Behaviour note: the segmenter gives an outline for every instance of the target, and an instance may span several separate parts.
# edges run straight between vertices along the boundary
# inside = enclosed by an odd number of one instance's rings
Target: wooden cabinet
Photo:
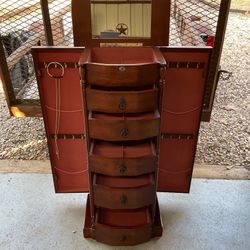
[[[195,48],[143,47],[141,48],[94,48],[90,49],[76,48],[35,48],[33,52],[49,150],[52,170],[56,192],[89,192],[86,209],[84,231],[84,236],[93,238],[98,241],[112,245],[132,245],[144,242],[155,236],[161,236],[162,230],[159,208],[157,201],[157,191],[168,192],[189,192],[199,129],[203,98],[211,48]]]
[[[91,225],[85,226],[84,235],[112,245],[132,245],[146,241],[155,236],[153,231],[156,214],[156,189],[159,157],[158,151],[161,115],[160,107],[161,91],[160,87],[161,71],[165,66],[159,63],[155,54],[156,48],[149,48],[133,49],[133,54],[129,48],[107,49],[95,48],[85,53],[90,53],[81,57],[81,76],[84,83],[84,88],[87,118],[88,138],[90,145],[88,157],[90,182],[90,213],[92,217]],[[92,227],[95,231],[95,235],[88,233]],[[117,55],[112,58],[112,54]]]

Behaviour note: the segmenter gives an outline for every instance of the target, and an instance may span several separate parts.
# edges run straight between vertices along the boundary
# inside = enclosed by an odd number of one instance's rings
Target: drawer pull
[[[119,105],[118,106],[121,111],[124,111],[126,108],[126,101],[122,96],[119,101]]]
[[[121,131],[121,137],[126,138],[128,137],[129,133],[129,132],[128,128],[123,128]]]
[[[127,69],[123,66],[121,66],[117,69],[119,69],[119,71],[123,72]]]
[[[128,201],[128,199],[126,195],[122,195],[120,198],[120,201],[122,205],[126,205]]]
[[[127,170],[127,167],[124,162],[122,162],[119,167],[119,170],[120,174],[124,174]]]
[[[127,236],[125,235],[121,235],[121,242],[125,242],[127,240]]]

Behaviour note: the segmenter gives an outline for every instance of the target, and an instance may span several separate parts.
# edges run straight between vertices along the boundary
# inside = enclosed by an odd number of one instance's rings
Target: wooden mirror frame
[[[97,47],[104,43],[110,43],[139,44],[143,46],[167,46],[169,39],[169,33],[170,11],[170,0],[152,0],[151,33],[151,37],[147,38],[130,38],[108,39],[96,39],[92,37],[91,14],[91,0],[72,0],[72,18],[73,26],[74,42],[74,46]]]

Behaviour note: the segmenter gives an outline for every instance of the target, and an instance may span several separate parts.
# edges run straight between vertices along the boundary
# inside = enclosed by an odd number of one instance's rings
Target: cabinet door
[[[159,168],[158,191],[171,192],[189,192],[191,180],[200,122],[202,107],[204,92],[211,49],[209,48],[162,48],[161,51],[167,63],[163,99],[161,130]]]
[[[85,136],[85,117],[83,105],[83,93],[80,83],[79,70],[77,66],[80,56],[84,48],[61,48],[37,47],[32,50],[36,72],[43,115],[49,151],[54,184],[56,192],[88,192],[88,186],[87,155]]]

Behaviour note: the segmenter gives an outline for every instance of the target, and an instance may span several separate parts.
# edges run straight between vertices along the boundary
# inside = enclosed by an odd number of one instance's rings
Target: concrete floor
[[[0,250],[13,249],[13,250],[30,249],[52,250],[91,249],[125,249],[188,250],[250,250],[250,181],[193,179],[191,194],[158,193],[159,200],[164,228],[164,233],[162,237],[135,247],[110,247],[90,239],[85,240],[82,236],[86,194],[55,194],[53,190],[52,177],[47,174],[0,174]]]

